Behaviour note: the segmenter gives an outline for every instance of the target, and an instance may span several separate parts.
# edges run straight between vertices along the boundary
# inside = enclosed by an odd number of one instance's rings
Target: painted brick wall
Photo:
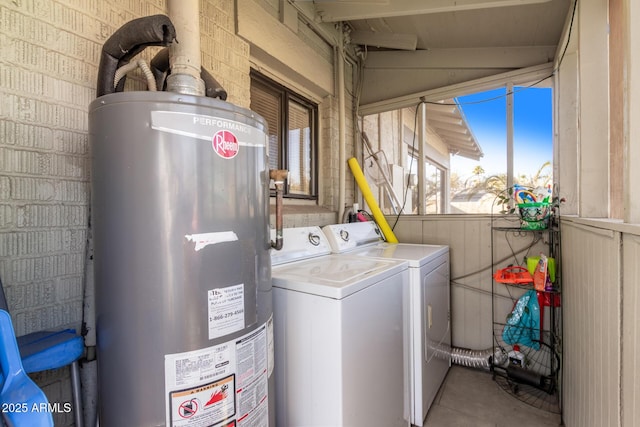
[[[88,144],[88,105],[94,98],[100,54],[103,44],[121,25],[135,18],[166,12],[165,0],[0,0],[0,272],[17,334],[23,334],[41,329],[68,326],[79,328],[82,320],[90,201],[90,148]],[[234,0],[202,0],[201,4],[202,64],[228,92],[228,101],[249,108],[249,45],[235,35]],[[71,402],[68,369],[34,375],[34,379],[44,390],[51,402]],[[71,414],[54,414],[56,426],[73,425]],[[142,79],[127,79],[132,88],[142,87]],[[158,48],[152,47],[143,52],[144,58],[151,58]]]
[[[0,273],[18,335],[45,328],[70,327],[80,328],[83,318],[83,294],[92,295],[92,271],[88,248],[90,212],[90,148],[88,144],[88,106],[95,97],[96,82],[102,45],[118,28],[132,19],[166,12],[166,0],[0,0]],[[228,101],[245,108],[250,106],[250,45],[235,34],[235,0],[200,0],[202,64],[228,92]],[[336,97],[328,95],[320,105],[322,119],[321,174],[322,209],[292,218],[297,226],[333,222],[338,200],[338,122]],[[52,402],[69,402],[71,398],[68,369],[37,374],[34,378]],[[85,403],[85,421],[91,425],[95,411],[95,364],[85,363],[82,368]],[[318,43],[319,38],[303,26],[301,37],[332,62],[333,47]],[[354,73],[351,63],[345,65],[347,112],[353,111]],[[347,158],[354,155],[354,130],[351,114],[347,114]],[[127,90],[144,90],[146,84],[140,73],[127,80]],[[347,168],[346,205],[352,205],[357,191]],[[73,425],[72,414],[54,414],[56,426]],[[150,46],[141,55],[149,61],[159,48]],[[93,346],[91,330],[86,341]]]

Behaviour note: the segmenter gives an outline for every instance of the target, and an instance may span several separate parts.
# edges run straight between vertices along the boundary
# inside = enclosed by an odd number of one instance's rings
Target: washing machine
[[[382,234],[374,222],[357,222],[345,224],[335,224],[322,227],[334,253],[355,255],[378,259],[406,260],[409,264],[409,297],[407,305],[409,338],[408,354],[409,362],[408,377],[410,394],[409,398],[410,418],[412,425],[422,426],[428,411],[450,367],[450,358],[446,357],[438,348],[450,348],[451,342],[450,315],[450,290],[449,247],[445,245],[411,244],[393,244],[382,241]]]
[[[301,227],[283,229],[284,246],[281,251],[271,250],[274,305],[274,328],[276,391],[276,425],[282,427],[302,426],[311,427],[370,426],[399,427],[409,425],[405,396],[408,392],[404,377],[407,339],[405,330],[406,320],[403,306],[408,295],[408,263],[404,261],[332,254],[328,241],[319,227]]]

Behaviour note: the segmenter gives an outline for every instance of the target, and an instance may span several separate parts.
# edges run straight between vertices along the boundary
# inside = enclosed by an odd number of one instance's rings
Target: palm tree
[[[481,175],[484,171],[481,166],[474,167],[474,176],[467,182],[468,186],[464,189],[469,199],[481,192],[494,195],[496,199],[495,205],[502,205],[501,213],[507,213],[513,210],[508,205],[512,199],[513,193],[513,189],[507,190],[507,178],[506,173],[491,175],[481,180]],[[551,161],[545,161],[532,176],[521,175],[517,176],[514,183],[526,188],[534,189],[537,188],[545,188],[552,184],[552,178]]]

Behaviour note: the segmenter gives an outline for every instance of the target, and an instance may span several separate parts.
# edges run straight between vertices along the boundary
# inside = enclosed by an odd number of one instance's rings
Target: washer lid
[[[445,245],[413,244],[406,244],[402,243],[398,244],[382,242],[377,244],[356,249],[348,253],[355,255],[381,258],[385,258],[403,260],[407,260],[410,267],[419,267],[449,251],[449,247]]]
[[[407,261],[380,259],[356,256],[333,255],[326,256],[274,266],[272,270],[273,286],[279,288],[302,292],[335,299],[341,299],[388,278],[408,268]]]

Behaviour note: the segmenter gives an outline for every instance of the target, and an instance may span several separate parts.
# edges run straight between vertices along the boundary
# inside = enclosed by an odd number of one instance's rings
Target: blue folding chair
[[[22,365],[26,374],[52,369],[58,369],[70,365],[74,419],[76,427],[84,427],[82,406],[81,385],[78,360],[84,354],[84,345],[83,338],[72,329],[53,331],[39,331],[24,335],[16,338]],[[0,280],[0,309],[8,311],[7,301],[5,297],[1,279]]]
[[[44,393],[29,377],[23,368],[10,315],[7,311],[0,309],[0,342],[2,346],[0,353],[0,403],[2,407],[2,418],[8,427],[48,427],[54,425],[52,415],[48,409],[49,403]]]

